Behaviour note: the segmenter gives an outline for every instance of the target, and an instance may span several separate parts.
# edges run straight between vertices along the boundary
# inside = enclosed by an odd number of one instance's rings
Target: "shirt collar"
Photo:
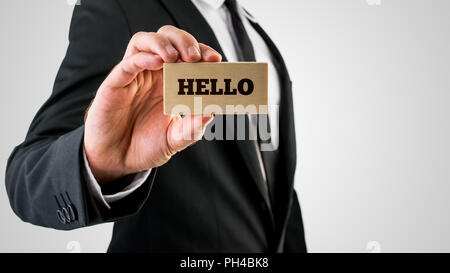
[[[193,1],[198,1],[202,2],[207,5],[215,9],[219,9],[224,4],[225,0],[190,0]],[[239,6],[241,8],[241,12],[244,16],[255,23],[257,23],[257,20],[250,14],[243,9],[242,8],[243,7]],[[239,5],[239,1],[238,4]]]
[[[215,9],[218,9],[224,4],[225,0],[198,0],[205,3],[206,4],[207,4]]]

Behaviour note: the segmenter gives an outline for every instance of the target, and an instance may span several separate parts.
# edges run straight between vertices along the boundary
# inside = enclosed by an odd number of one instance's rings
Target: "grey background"
[[[446,0],[280,0],[274,1],[242,0],[245,5],[261,23],[279,46],[287,62],[294,84],[299,163],[296,178],[296,185],[303,211],[308,246],[310,252],[450,252],[450,172],[448,167],[450,160],[449,95],[450,83],[450,2]],[[55,76],[66,50],[68,29],[72,8],[65,0],[46,0],[40,1],[22,0],[4,1],[0,5],[1,60],[0,124],[1,128],[0,155],[0,177],[4,177],[6,161],[14,146],[21,142],[35,113],[50,94]],[[109,242],[112,224],[108,224],[67,232],[45,229],[21,222],[10,208],[3,185],[0,189],[0,252],[68,252],[72,249],[84,252],[104,252]]]

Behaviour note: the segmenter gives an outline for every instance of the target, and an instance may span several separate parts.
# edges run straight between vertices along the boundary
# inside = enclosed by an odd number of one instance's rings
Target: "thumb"
[[[179,117],[174,119],[170,125],[168,129],[167,138],[168,148],[172,155],[186,148],[190,145],[196,142],[202,138],[204,134],[206,126],[215,118],[211,115],[188,115],[183,118]]]

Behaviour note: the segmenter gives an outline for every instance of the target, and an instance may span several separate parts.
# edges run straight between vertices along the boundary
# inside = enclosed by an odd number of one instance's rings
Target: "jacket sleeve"
[[[297,195],[294,189],[293,194],[293,200],[289,218],[286,233],[285,241],[284,246],[284,253],[304,253],[307,251],[305,239],[304,232],[302,217],[299,203]]]
[[[115,0],[83,0],[81,5],[75,7],[70,29],[68,50],[56,78],[52,94],[38,112],[32,122],[24,142],[15,148],[8,161],[6,173],[6,186],[11,206],[16,214],[23,220],[36,225],[58,229],[67,230],[114,220],[137,212],[146,200],[149,194],[156,170],[152,171],[151,175],[141,187],[125,198],[111,204],[111,210],[97,203],[89,193],[82,171],[83,166],[82,149],[84,130],[84,114],[96,91],[111,69],[121,60],[131,36],[128,24],[120,6]]]

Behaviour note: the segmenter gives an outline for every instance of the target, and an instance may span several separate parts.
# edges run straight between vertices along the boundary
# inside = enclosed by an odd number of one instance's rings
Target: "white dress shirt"
[[[226,58],[230,62],[234,62],[238,61],[238,53],[239,43],[235,36],[230,14],[224,4],[225,0],[191,0],[206,20],[213,31],[221,47]],[[268,101],[270,106],[279,105],[280,97],[280,82],[278,74],[274,66],[270,50],[260,35],[254,29],[251,25],[248,20],[256,21],[247,14],[239,3],[240,15],[253,46],[255,54],[256,62],[268,62],[269,88]],[[88,163],[84,149],[83,148],[84,164],[85,169],[84,171],[88,186],[90,192],[98,202],[102,203],[105,207],[110,208],[110,203],[121,199],[129,195],[143,184],[150,174],[151,170],[146,171],[136,174],[131,183],[119,192],[109,195],[104,195],[98,183],[92,173]],[[271,131],[271,139],[272,143],[278,143],[278,139],[279,121],[269,112]]]

